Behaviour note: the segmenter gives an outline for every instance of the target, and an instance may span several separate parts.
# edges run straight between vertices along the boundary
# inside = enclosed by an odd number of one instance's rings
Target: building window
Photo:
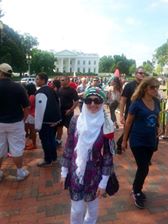
[[[91,69],[89,67],[88,72],[89,73],[90,73]]]
[[[85,68],[83,68],[83,73],[85,73]]]
[[[94,62],[94,65],[96,65],[96,59]]]
[[[70,60],[70,65],[72,65],[72,60]]]
[[[89,66],[91,63],[90,59],[88,62]]]
[[[70,73],[72,73],[72,68],[70,68]]]
[[[77,64],[80,65],[80,60],[78,60]]]
[[[94,68],[94,73],[96,73],[96,68]]]
[[[83,65],[85,65],[85,59],[83,62]]]
[[[80,68],[78,67],[77,71],[80,72]]]

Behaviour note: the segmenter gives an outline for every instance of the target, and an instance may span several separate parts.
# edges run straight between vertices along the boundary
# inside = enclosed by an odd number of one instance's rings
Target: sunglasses
[[[93,103],[98,105],[103,103],[103,99],[99,98],[93,98],[95,99],[90,98],[86,98],[85,100],[84,98],[84,102],[87,106],[88,105],[92,104],[93,101]]]
[[[150,87],[150,89],[159,89],[159,86],[157,85],[152,85],[148,87]]]
[[[142,75],[146,74],[143,72],[138,72],[138,74]]]
[[[66,81],[63,79],[61,80],[59,81]]]

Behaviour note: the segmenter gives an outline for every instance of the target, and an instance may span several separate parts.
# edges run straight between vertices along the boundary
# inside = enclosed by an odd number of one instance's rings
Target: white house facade
[[[98,74],[99,66],[99,56],[96,54],[86,54],[82,52],[78,52],[74,51],[65,50],[60,52],[55,53],[55,58],[56,56],[57,60],[55,63],[55,68],[56,72],[69,72],[74,73],[78,72],[83,73],[94,73]]]

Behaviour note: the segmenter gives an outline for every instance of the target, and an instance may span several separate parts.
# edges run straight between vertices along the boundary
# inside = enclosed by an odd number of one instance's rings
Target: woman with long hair
[[[111,118],[114,123],[116,128],[120,128],[119,127],[116,117],[116,113],[115,115],[116,110],[119,105],[120,98],[121,94],[122,86],[120,79],[118,77],[114,77],[109,88],[107,96],[108,100],[109,107],[110,111]]]
[[[157,147],[158,141],[159,114],[160,110],[160,103],[157,98],[159,86],[160,84],[158,80],[152,77],[147,77],[149,78],[144,78],[138,86],[131,98],[132,102],[129,108],[128,116],[127,117],[124,132],[123,140],[122,144],[122,148],[124,151],[127,147],[127,141],[129,137],[129,144],[137,165],[137,169],[135,177],[133,184],[132,195],[134,199],[135,205],[139,208],[144,208],[144,202],[146,199],[146,195],[142,191],[145,179],[147,177],[149,169],[149,164],[153,154]]]

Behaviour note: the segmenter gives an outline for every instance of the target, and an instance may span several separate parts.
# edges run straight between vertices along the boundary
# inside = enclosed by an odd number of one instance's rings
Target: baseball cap
[[[6,63],[2,63],[1,65],[0,63],[0,71],[6,74],[12,74],[13,71],[11,66],[10,65]]]

